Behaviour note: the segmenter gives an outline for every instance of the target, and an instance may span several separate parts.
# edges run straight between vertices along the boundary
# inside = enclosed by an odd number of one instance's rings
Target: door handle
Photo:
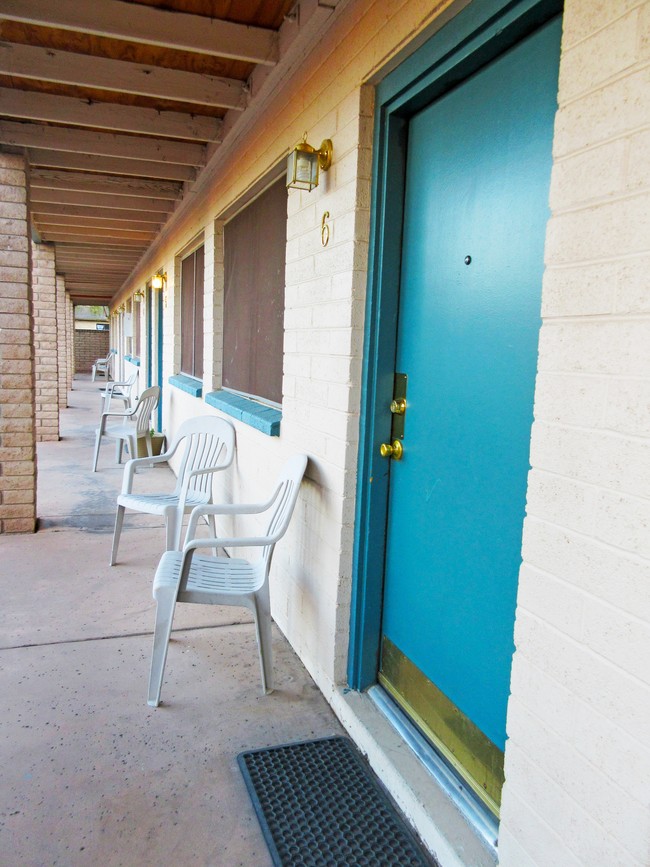
[[[396,439],[392,443],[382,443],[380,447],[380,453],[382,457],[388,457],[398,461],[402,459],[404,449],[401,441]]]

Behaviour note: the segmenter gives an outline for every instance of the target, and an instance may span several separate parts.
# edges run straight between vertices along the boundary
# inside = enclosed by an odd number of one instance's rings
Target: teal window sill
[[[217,391],[206,394],[205,399],[206,403],[228,415],[237,419],[270,436],[279,436],[282,414],[281,410],[263,405],[252,400],[226,391]]]
[[[201,380],[183,374],[179,374],[170,377],[168,381],[173,386],[195,397],[201,397],[203,385]]]

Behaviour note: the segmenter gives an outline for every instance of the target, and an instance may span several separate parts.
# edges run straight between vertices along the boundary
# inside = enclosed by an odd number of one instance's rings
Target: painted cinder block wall
[[[648,817],[641,812],[648,788],[648,750],[640,729],[648,707],[647,677],[639,664],[648,648],[648,420],[648,372],[647,213],[647,90],[648,2],[567,0],[552,188],[553,218],[549,226],[532,463],[518,613],[500,849],[501,867],[537,865],[642,864]],[[237,422],[238,462],[222,484],[230,497],[247,499],[268,488],[284,456],[300,449],[312,457],[289,536],[279,545],[273,569],[273,615],[324,693],[341,711],[347,653],[371,177],[372,89],[363,85],[440,20],[450,2],[426,8],[413,0],[398,7],[375,0],[345,4],[298,74],[269,97],[255,124],[236,137],[237,155],[224,147],[219,172],[208,192],[196,197],[172,236],[165,237],[129,291],[142,288],[148,276],[161,267],[166,273],[164,380],[179,370],[179,252],[201,234],[206,247],[205,357],[204,394],[220,386],[221,216],[276,165],[306,129],[310,142],[333,138],[335,164],[311,194],[291,191],[288,204],[282,436],[273,439]],[[165,384],[164,424],[169,435],[187,415],[213,411],[203,401]],[[424,810],[417,794],[391,779],[390,785],[409,816],[422,818]],[[320,227],[323,212],[329,211],[330,242],[321,246]],[[419,824],[431,846],[436,837]],[[462,864],[459,854],[443,864]]]
[[[516,645],[508,719],[505,789],[499,847],[503,867],[551,864],[569,867],[594,863],[646,867],[650,862],[650,296],[650,132],[650,3],[596,2],[566,2],[551,194],[552,218],[548,227],[539,359],[529,485],[516,628]]]
[[[222,216],[261,179],[285,163],[288,151],[307,131],[311,143],[330,137],[334,143],[334,162],[313,193],[289,192],[288,201],[282,436],[273,439],[247,426],[237,423],[238,462],[230,480],[223,479],[231,496],[247,498],[269,489],[284,458],[297,451],[306,451],[312,458],[291,530],[275,554],[273,595],[274,617],[305,662],[321,689],[329,695],[346,676],[363,328],[371,182],[372,90],[361,86],[389,57],[436,20],[450,0],[423,11],[421,4],[408,3],[396,10],[378,1],[351,4],[326,37],[315,44],[302,71],[268,97],[254,128],[237,139],[237,153],[222,148],[223,160],[211,191],[186,216],[184,224],[130,290],[142,288],[150,274],[159,269],[166,271],[163,380],[180,371],[179,253],[201,238],[206,247],[204,328],[205,340],[203,394],[221,387],[219,351],[223,281],[221,261]],[[178,389],[165,386],[163,423],[168,436],[187,415],[215,411]],[[327,210],[330,239],[326,248],[321,245],[321,219]]]
[[[0,150],[0,534],[33,532],[36,524],[36,467],[34,397],[34,365],[31,272],[31,250],[29,234],[27,188],[27,166],[23,156],[5,153]]]

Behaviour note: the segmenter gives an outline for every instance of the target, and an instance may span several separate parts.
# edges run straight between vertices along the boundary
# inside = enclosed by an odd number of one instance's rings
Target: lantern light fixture
[[[151,281],[151,285],[152,289],[157,290],[162,290],[166,281],[167,277],[166,273],[157,273],[152,276]]]
[[[318,150],[307,143],[307,134],[305,133],[302,140],[293,148],[288,157],[287,166],[287,188],[310,191],[319,185],[319,171],[326,171],[331,167],[333,147],[331,139],[323,140]]]

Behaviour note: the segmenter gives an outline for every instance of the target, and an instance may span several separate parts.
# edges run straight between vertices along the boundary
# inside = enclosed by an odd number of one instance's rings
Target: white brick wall
[[[553,216],[548,227],[539,364],[523,552],[506,754],[506,780],[499,845],[501,867],[528,865],[615,865],[641,867],[650,863],[650,440],[650,294],[648,286],[650,235],[650,142],[646,128],[650,119],[648,27],[650,4],[642,2],[583,3],[571,0],[566,3],[551,201]]]

